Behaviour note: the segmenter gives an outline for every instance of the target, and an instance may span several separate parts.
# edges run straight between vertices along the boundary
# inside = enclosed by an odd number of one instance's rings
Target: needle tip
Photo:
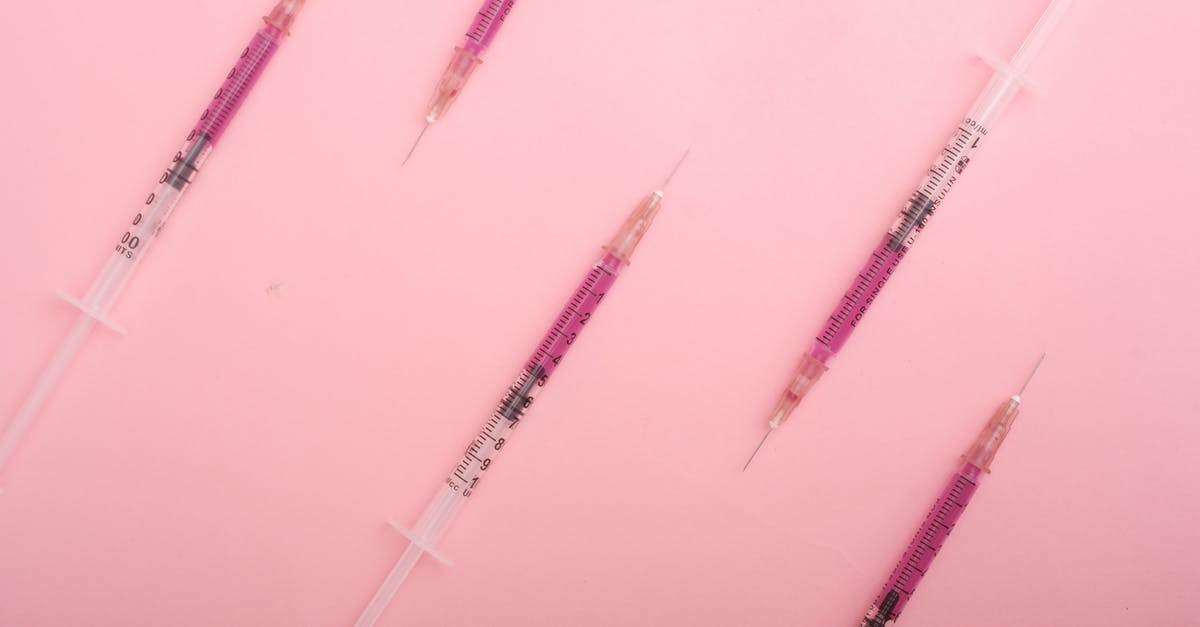
[[[1024,394],[1025,390],[1037,372],[1048,353],[1043,352],[1033,367],[1017,394],[1018,398]]]
[[[752,454],[746,462],[742,470],[744,473],[759,451],[773,430],[768,430],[762,439],[754,450]]]
[[[684,151],[682,156],[675,165],[669,174],[660,186],[658,191],[664,191],[687,158],[690,153],[690,147]]]
[[[402,162],[402,168],[407,163],[414,153],[417,147],[430,125],[428,120],[422,129]]]

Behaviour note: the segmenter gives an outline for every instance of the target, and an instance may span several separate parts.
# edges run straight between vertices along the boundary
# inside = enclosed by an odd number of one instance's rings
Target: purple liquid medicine
[[[947,196],[986,137],[987,129],[971,119],[966,119],[959,127],[917,190],[907,202],[892,226],[872,252],[816,338],[808,353],[804,355],[791,383],[779,399],[771,419],[772,429],[783,423],[828,367],[829,363],[849,339],[915,242],[942,201]]]
[[[448,487],[466,497],[471,496],[482,476],[506,441],[505,436],[513,430],[545,386],[563,358],[591,319],[600,303],[616,281],[623,260],[611,254],[607,254],[595,264],[582,281],[495,410],[468,448],[463,457],[445,482]]]
[[[158,186],[151,192],[114,249],[114,254],[79,306],[104,321],[120,291],[163,227],[177,203],[198,174],[201,168],[275,53],[288,28],[303,5],[303,0],[282,0],[269,15],[263,18],[265,24],[252,38],[200,117],[197,123],[158,180]]]
[[[515,4],[515,0],[487,0],[477,13],[476,18],[466,36],[466,40],[463,47],[476,56],[481,56],[488,47]]]
[[[893,625],[915,592],[920,582],[926,574],[975,493],[983,473],[990,472],[990,466],[1020,411],[1021,396],[1043,359],[1039,359],[1019,392],[999,407],[963,458],[962,465],[946,486],[870,608],[860,623],[861,627],[882,627]]]
[[[622,267],[628,263],[636,247],[650,227],[662,204],[663,192],[659,189],[651,194],[636,208],[604,249],[605,253],[586,275],[504,396],[411,530],[392,524],[410,540],[409,544],[357,621],[354,627],[371,627],[377,621],[421,556],[426,553],[445,563],[449,563],[436,548],[467,499],[475,493],[484,475],[511,437],[512,432],[527,413],[571,347],[591,321],[598,307],[614,284]]]
[[[264,19],[265,25],[256,33],[235,64],[179,150],[159,178],[158,182],[115,245],[108,261],[82,298],[63,295],[82,312],[0,439],[0,468],[9,459],[37,412],[96,323],[101,323],[120,333],[124,330],[109,318],[109,313],[184,193],[190,185],[272,57],[305,0],[281,0]]]
[[[861,627],[882,627],[893,624],[898,618],[959,519],[977,488],[980,468],[965,462],[943,491],[891,575],[883,590],[875,600],[861,623]]]
[[[746,468],[772,432],[786,422],[797,406],[828,368],[830,361],[841,350],[941,204],[952,190],[988,136],[990,127],[1019,91],[1023,75],[1069,7],[1071,0],[1052,0],[1008,66],[1000,66],[974,103],[901,211],[893,225],[870,255],[807,352],[803,356],[790,381],[771,412],[767,432],[746,464]]]

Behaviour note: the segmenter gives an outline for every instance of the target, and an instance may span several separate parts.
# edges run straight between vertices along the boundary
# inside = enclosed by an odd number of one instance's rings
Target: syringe
[[[265,24],[253,37],[193,129],[160,177],[157,184],[118,241],[108,261],[83,297],[78,299],[63,293],[59,294],[81,311],[76,321],[0,439],[0,470],[11,456],[38,411],[97,322],[123,335],[125,331],[109,318],[109,313],[169,217],[173,209],[195,177],[272,57],[306,0],[279,0],[270,13],[262,18]]]
[[[485,471],[492,465],[520,420],[528,411],[569,349],[592,318],[598,306],[612,287],[622,266],[627,265],[636,247],[651,225],[662,204],[665,188],[686,157],[686,152],[660,187],[649,195],[636,207],[616,234],[604,248],[604,254],[587,274],[507,392],[410,531],[391,521],[393,527],[411,542],[356,622],[354,627],[369,627],[374,625],[421,556],[426,552],[445,565],[451,564],[436,548],[461,508],[478,487]]]
[[[428,106],[425,124],[404,159],[402,165],[410,159],[424,134],[449,108],[458,97],[474,70],[482,61],[482,55],[498,32],[517,0],[485,0],[465,37],[464,45],[456,47],[451,60],[437,84]]]
[[[1043,354],[1018,392],[999,407],[966,454],[962,456],[962,465],[946,486],[861,623],[861,627],[882,627],[893,624],[899,617],[973,496],[983,473],[990,472],[990,465],[1012,426],[1019,412],[1023,393],[1044,358]]]
[[[932,216],[947,196],[987,137],[994,122],[1019,91],[1028,69],[1071,4],[1071,0],[1052,0],[1009,64],[995,66],[996,71],[893,224],[869,257],[795,371],[791,381],[778,400],[769,418],[768,429],[743,468],[747,468],[768,437],[787,420],[796,407],[829,367],[829,363],[845,344]]]

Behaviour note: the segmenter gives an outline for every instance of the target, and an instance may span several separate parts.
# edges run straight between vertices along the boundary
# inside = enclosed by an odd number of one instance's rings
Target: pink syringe
[[[962,459],[962,464],[946,486],[877,597],[861,622],[861,627],[883,627],[894,624],[909,601],[976,491],[983,473],[988,473],[993,460],[1019,413],[1023,393],[1044,359],[1044,354],[1038,360],[1019,391],[1000,406]]]
[[[522,369],[519,375],[475,437],[410,531],[391,521],[392,526],[409,539],[409,544],[356,622],[354,627],[369,627],[375,624],[422,555],[428,553],[444,565],[450,563],[436,548],[447,530],[509,439],[513,430],[525,415],[568,351],[591,320],[596,310],[615,282],[622,267],[628,264],[634,251],[662,206],[665,188],[686,157],[686,152],[661,186],[645,198],[633,211],[616,234],[604,248],[604,254],[588,273]]]
[[[403,161],[402,165],[410,159],[424,134],[433,123],[437,122],[457,98],[475,69],[482,61],[482,55],[489,46],[515,4],[516,0],[485,0],[466,34],[463,45],[456,47],[451,60],[437,84],[428,106],[424,125]]]
[[[185,191],[195,179],[204,163],[287,34],[305,0],[279,0],[244,50],[179,150],[159,178],[157,184],[120,237],[106,264],[82,298],[62,294],[63,298],[81,310],[77,320],[0,438],[0,469],[12,455],[34,417],[97,322],[123,335],[124,330],[109,318],[109,314],[136,269],[142,261]]]
[[[902,210],[892,226],[872,252],[794,372],[790,382],[781,395],[770,415],[767,431],[744,466],[745,470],[771,434],[783,424],[828,368],[830,362],[848,340],[937,209],[949,194],[971,160],[987,138],[994,122],[1021,89],[1028,69],[1070,6],[1072,0],[1052,0],[1009,64],[993,63],[996,71]]]

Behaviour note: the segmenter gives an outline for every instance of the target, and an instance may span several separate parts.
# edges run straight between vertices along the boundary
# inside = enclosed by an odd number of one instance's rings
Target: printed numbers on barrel
[[[128,259],[132,259],[135,251],[141,243],[141,237],[134,235],[132,231],[126,231],[121,237],[120,241],[115,247],[115,253],[122,254]],[[136,226],[140,224],[143,218],[143,213],[139,212],[132,221],[131,225]],[[147,198],[145,202],[147,206],[152,204],[156,198],[156,194],[152,192]]]

